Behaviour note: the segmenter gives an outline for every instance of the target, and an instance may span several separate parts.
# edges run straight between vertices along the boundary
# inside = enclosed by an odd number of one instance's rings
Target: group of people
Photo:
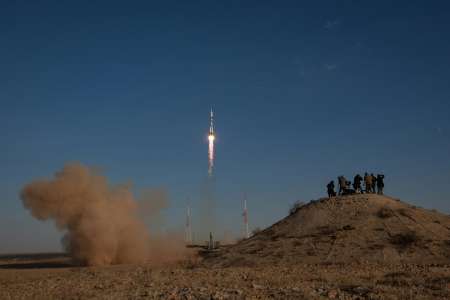
[[[384,175],[379,173],[376,177],[373,173],[371,174],[365,173],[364,177],[358,174],[354,177],[353,184],[349,181],[342,175],[338,177],[339,190],[338,195],[349,195],[359,193],[376,193],[382,196],[384,187]],[[327,184],[328,197],[330,198],[336,196],[334,180]],[[362,184],[364,181],[364,189],[363,191]]]

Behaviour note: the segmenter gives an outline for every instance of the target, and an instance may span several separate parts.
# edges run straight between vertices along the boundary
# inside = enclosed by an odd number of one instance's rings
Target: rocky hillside
[[[314,201],[295,210],[292,214],[268,228],[249,238],[206,259],[205,264],[220,266],[253,266],[261,264],[296,263],[348,263],[352,262],[409,263],[450,263],[450,217],[441,213],[413,206],[398,200],[383,196],[363,194],[359,195],[339,197]]]

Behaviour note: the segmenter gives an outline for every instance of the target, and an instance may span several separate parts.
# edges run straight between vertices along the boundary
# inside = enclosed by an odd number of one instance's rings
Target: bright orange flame
[[[208,155],[209,161],[209,165],[208,172],[209,176],[212,176],[214,164],[214,144],[215,136],[212,134],[211,133],[208,137],[209,142]]]

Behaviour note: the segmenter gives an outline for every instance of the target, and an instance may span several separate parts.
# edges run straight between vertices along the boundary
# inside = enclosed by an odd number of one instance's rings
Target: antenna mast
[[[186,221],[185,228],[185,241],[187,245],[191,245],[192,243],[192,232],[191,213],[191,209],[189,205],[187,207]]]
[[[245,238],[249,238],[250,236],[248,220],[248,216],[247,201],[247,195],[248,194],[244,193],[243,206],[243,212],[244,230],[244,236]]]

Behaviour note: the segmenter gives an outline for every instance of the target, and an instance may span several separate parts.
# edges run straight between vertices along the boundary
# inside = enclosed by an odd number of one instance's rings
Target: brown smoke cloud
[[[50,180],[37,180],[25,186],[20,194],[25,208],[29,209],[32,215],[39,220],[53,220],[58,228],[66,232],[63,238],[63,245],[76,261],[88,265],[102,265],[128,263],[137,263],[152,261],[157,263],[176,260],[185,258],[187,254],[182,240],[175,234],[150,236],[149,231],[140,218],[140,205],[134,198],[129,186],[110,186],[105,177],[94,170],[78,163],[67,165]],[[159,192],[160,197],[155,197],[153,203],[151,198],[147,198],[141,204],[144,208],[145,215],[155,216],[159,211],[167,206],[167,197]]]

